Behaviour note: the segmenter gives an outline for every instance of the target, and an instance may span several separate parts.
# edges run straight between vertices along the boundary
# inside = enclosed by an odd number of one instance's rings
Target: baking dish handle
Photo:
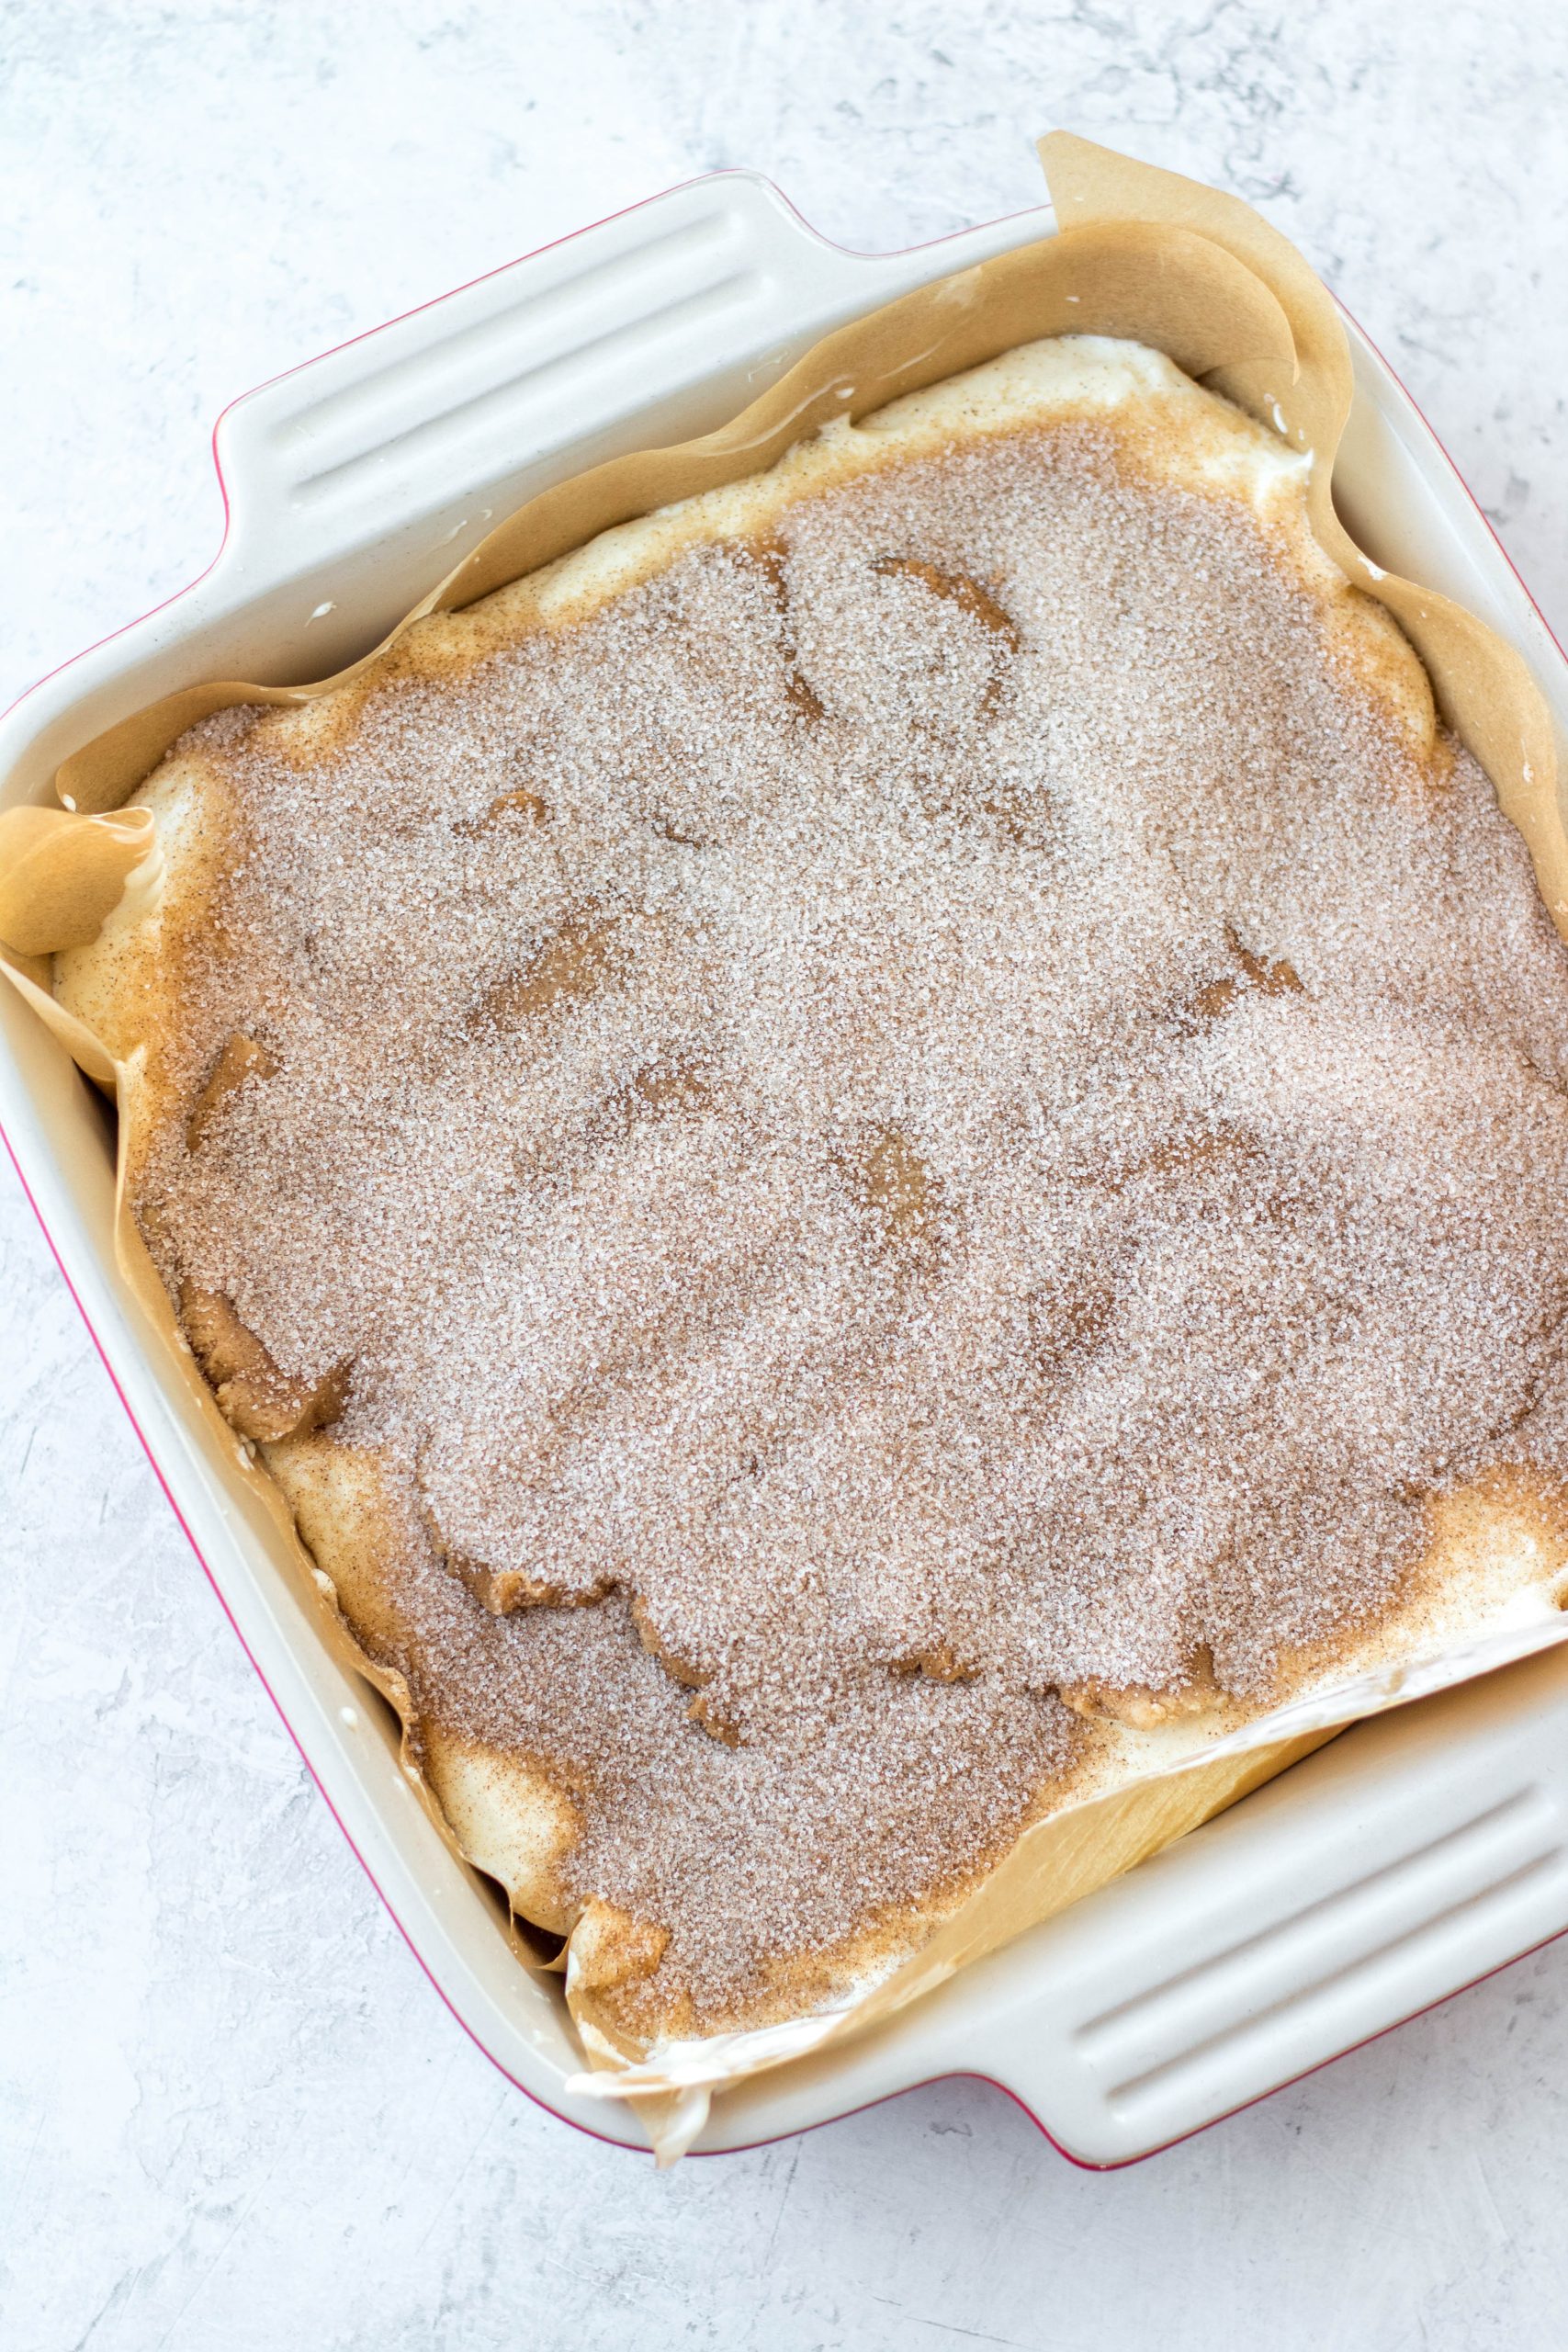
[[[1374,2037],[1562,1931],[1568,1917],[1568,1657],[1558,1648],[1356,1727],[1204,1827],[968,1973],[964,2066],[1010,2089],[1070,2154],[1093,2165],[1122,2163],[1175,2141]]]
[[[224,561],[248,571],[247,594],[312,575],[318,564],[353,571],[354,553],[397,533],[425,586],[457,562],[499,518],[558,475],[557,453],[570,443],[575,471],[628,448],[712,428],[756,395],[825,331],[877,302],[1049,232],[1048,207],[890,257],[854,254],[818,236],[763,176],[732,170],[682,186],[485,277],[264,387],[233,404],[221,418],[215,442],[231,506]],[[716,376],[716,350],[730,356]]]

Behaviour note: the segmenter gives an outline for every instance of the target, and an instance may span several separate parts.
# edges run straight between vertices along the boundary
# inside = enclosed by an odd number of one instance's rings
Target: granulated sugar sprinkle
[[[278,1065],[230,1097],[194,1148],[164,1137],[140,1204],[167,1277],[220,1291],[289,1373],[352,1367],[344,1438],[382,1450],[408,1535],[385,1569],[419,1706],[454,1727],[546,1758],[583,1810],[573,1881],[672,1928],[662,1974],[717,2014],[776,1950],[833,1940],[878,1907],[953,1883],[1004,1845],[1082,1736],[1061,1690],[1179,1690],[1197,1675],[1253,1703],[1271,1695],[1282,1658],[1385,1608],[1423,1548],[1422,1496],[1495,1463],[1565,1458],[1568,966],[1483,775],[1450,743],[1425,760],[1328,650],[1317,607],[1244,506],[1137,481],[1100,429],[1076,425],[969,444],[795,504],[767,546],[705,545],[566,634],[531,636],[455,681],[384,684],[344,744],[302,768],[228,721],[204,737],[234,782],[244,844],[185,1016],[195,1078],[242,1032]],[[491,1618],[458,1572],[515,1577],[542,1605]]]

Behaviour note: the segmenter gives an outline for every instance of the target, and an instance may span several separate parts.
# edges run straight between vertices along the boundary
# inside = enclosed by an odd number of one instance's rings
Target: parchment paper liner
[[[1315,458],[1308,504],[1315,537],[1349,579],[1392,611],[1426,662],[1440,714],[1480,761],[1529,847],[1543,899],[1560,932],[1568,938],[1568,841],[1558,808],[1551,717],[1522,659],[1477,619],[1450,601],[1370,564],[1341,526],[1331,498],[1332,461],[1350,408],[1350,354],[1332,299],[1294,247],[1240,201],[1059,132],[1040,142],[1060,233],[912,293],[826,338],[728,426],[691,443],[626,456],[543,492],[497,528],[370,655],[331,678],[293,688],[199,683],[127,718],[64,762],[56,780],[63,810],[13,809],[0,819],[0,967],[89,1076],[116,1091],[121,1067],[49,993],[48,951],[90,939],[124,889],[155,886],[157,850],[123,804],[171,744],[197,719],[231,704],[301,704],[358,677],[420,617],[468,605],[621,522],[769,466],[792,445],[839,415],[856,417],[1036,337],[1077,332],[1123,336],[1153,345]],[[1540,1610],[1474,1638],[1359,1674],[1179,1755],[1180,1735],[1166,1734],[1145,1772],[1108,1793],[1077,1799],[1026,1830],[1005,1859],[904,1963],[837,2007],[777,2024],[629,2055],[567,1960],[567,1996],[592,2069],[568,2087],[636,2100],[661,2160],[678,2156],[702,2129],[711,2091],[870,2028],[965,1965],[1094,1890],[1285,1769],[1348,1723],[1454,1684],[1568,1637],[1568,1624],[1542,1585]],[[231,1464],[237,1442],[193,1361],[125,1201],[126,1123],[122,1118],[117,1243],[123,1273],[163,1345],[176,1351],[202,1433]],[[444,1838],[457,1845],[408,1747],[412,1704],[405,1683],[364,1655],[333,1604],[326,1625],[331,1645],[390,1702],[404,1724],[404,1764]],[[323,1587],[274,1480],[244,1460],[242,1472],[265,1510],[288,1574]]]

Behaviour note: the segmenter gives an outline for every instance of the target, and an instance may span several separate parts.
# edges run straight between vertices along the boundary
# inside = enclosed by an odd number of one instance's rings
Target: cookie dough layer
[[[1318,551],[1304,517],[1306,460],[1140,347],[1079,338],[1032,345],[800,447],[770,472],[626,526],[467,611],[423,621],[361,680],[293,711],[224,714],[187,736],[141,789],[163,844],[163,891],[57,962],[57,992],[126,1063],[131,1198],[220,1404],[263,1452],[359,1641],[410,1687],[420,1759],[460,1842],[531,1920],[572,1939],[574,1977],[629,2043],[790,2014],[901,1956],[1041,1812],[1141,1768],[1162,1724],[1201,1739],[1340,1668],[1479,1623],[1562,1566],[1558,1251],[1568,1193],[1565,960],[1483,776],[1436,728],[1426,676],[1395,628]]]

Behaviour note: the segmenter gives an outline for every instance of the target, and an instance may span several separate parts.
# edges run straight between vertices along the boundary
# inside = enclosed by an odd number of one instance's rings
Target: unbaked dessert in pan
[[[1471,1625],[1567,1565],[1563,1232],[1568,1229],[1568,960],[1485,775],[1437,720],[1425,672],[1393,621],[1327,560],[1307,522],[1310,460],[1146,347],[1085,335],[1035,343],[801,444],[771,469],[625,526],[473,605],[419,622],[352,682],[295,709],[224,709],[186,734],[133,797],[155,820],[162,875],[54,966],[54,992],[119,1061],[130,1205],[219,1407],[276,1481],[356,1643],[406,1701],[413,1754],[458,1843],[570,1956],[600,2031],[626,2053],[821,2007],[897,1962],[1042,1816],[1144,1766],[1164,1726],[1217,1735],[1363,1659]]]

